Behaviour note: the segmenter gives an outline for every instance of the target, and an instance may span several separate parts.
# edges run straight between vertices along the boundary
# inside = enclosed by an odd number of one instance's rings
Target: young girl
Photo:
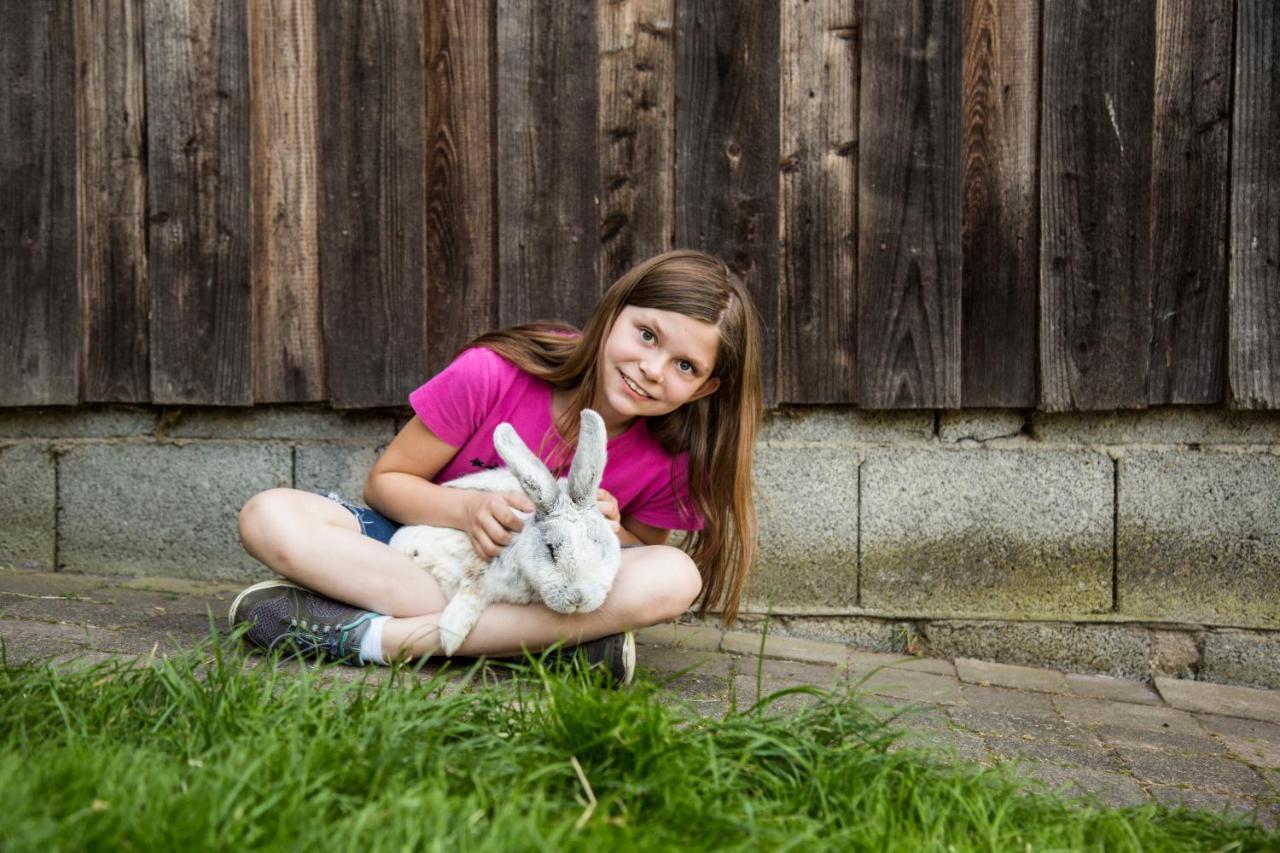
[[[580,412],[589,406],[603,417],[609,436],[606,467],[596,501],[623,544],[620,568],[603,606],[589,613],[560,614],[541,604],[496,603],[487,607],[457,654],[503,656],[579,643],[591,663],[603,663],[618,683],[629,684],[634,666],[634,629],[677,618],[701,596],[699,617],[715,606],[731,626],[757,546],[757,524],[752,495],[752,453],[763,407],[758,318],[744,284],[722,261],[699,251],[673,250],[639,263],[611,286],[582,332],[556,321],[533,323],[479,336],[464,346],[445,369],[408,397],[416,416],[397,435],[370,471],[361,508],[336,495],[279,488],[254,495],[239,513],[239,533],[248,552],[288,580],[259,583],[242,592],[231,606],[230,624],[250,623],[247,639],[268,649],[283,645],[336,660],[364,663],[440,654],[436,625],[447,600],[436,580],[386,543],[402,524],[449,526],[466,532],[476,553],[492,559],[523,526],[515,511],[531,512],[535,507],[521,492],[497,493],[445,488],[442,484],[472,471],[502,464],[491,443],[494,426],[507,420],[557,477],[566,473],[573,454]],[[679,549],[666,544],[673,530],[693,531]]]

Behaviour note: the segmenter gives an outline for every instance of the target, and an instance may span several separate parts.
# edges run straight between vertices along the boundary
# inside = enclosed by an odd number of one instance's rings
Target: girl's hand
[[[596,503],[599,510],[611,524],[612,529],[615,535],[620,535],[620,509],[615,497],[602,488],[597,491]]]
[[[468,494],[469,502],[466,513],[466,525],[463,529],[467,534],[476,553],[488,561],[496,557],[523,527],[524,523],[512,510],[533,512],[535,507],[531,500],[521,492],[489,492],[475,491]]]

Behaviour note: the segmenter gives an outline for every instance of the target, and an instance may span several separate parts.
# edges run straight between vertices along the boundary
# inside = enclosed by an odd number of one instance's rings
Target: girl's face
[[[719,334],[714,326],[676,312],[627,305],[618,316],[605,342],[599,405],[622,418],[665,415],[686,403],[714,393],[720,380],[711,376],[718,350]],[[643,397],[628,385],[628,378],[644,393]],[[604,411],[600,411],[607,421],[613,420]]]

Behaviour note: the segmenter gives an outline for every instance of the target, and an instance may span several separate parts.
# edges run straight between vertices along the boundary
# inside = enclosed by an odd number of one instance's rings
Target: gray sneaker
[[[378,614],[344,604],[287,581],[271,580],[253,585],[240,593],[230,606],[229,621],[231,628],[247,623],[251,626],[244,636],[248,641],[268,651],[280,650],[286,653],[285,659],[297,656],[317,657],[332,661],[360,665],[359,648],[370,623]]]
[[[624,687],[631,684],[634,676],[636,657],[636,646],[633,632],[627,631],[622,633],[610,635],[569,647],[563,647],[545,656],[544,661],[548,668],[570,666],[575,657],[583,657],[589,669],[601,669],[606,672],[612,687]]]

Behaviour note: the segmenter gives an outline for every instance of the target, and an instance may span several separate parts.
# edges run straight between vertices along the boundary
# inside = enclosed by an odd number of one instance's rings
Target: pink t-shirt
[[[493,445],[493,432],[498,423],[509,422],[528,447],[548,465],[556,458],[568,458],[564,444],[554,430],[542,450],[543,438],[552,425],[552,384],[529,374],[491,349],[478,346],[463,351],[442,371],[410,394],[409,403],[419,418],[442,441],[460,449],[431,482],[442,484],[473,472],[504,465]],[[705,524],[687,491],[688,453],[683,452],[673,459],[649,433],[647,419],[640,416],[626,432],[608,440],[606,468],[600,485],[617,498],[622,517],[631,517],[647,525],[674,530],[700,530]],[[677,490],[686,508],[682,514],[677,507]],[[567,468],[554,474],[566,476]]]

